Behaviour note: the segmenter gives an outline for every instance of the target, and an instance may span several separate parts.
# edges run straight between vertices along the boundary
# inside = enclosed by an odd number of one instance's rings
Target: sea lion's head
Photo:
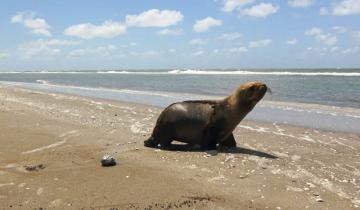
[[[235,93],[236,96],[235,96],[237,104],[242,105],[249,105],[250,107],[254,107],[263,97],[269,89],[264,83],[258,82],[249,82],[240,86]]]

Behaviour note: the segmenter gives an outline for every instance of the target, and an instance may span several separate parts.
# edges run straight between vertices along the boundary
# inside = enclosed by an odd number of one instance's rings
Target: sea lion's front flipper
[[[217,144],[221,138],[219,138],[222,128],[223,127],[219,124],[223,121],[219,120],[218,121],[210,123],[205,131],[204,138],[201,145],[204,149],[209,150],[213,150],[217,148]]]
[[[217,148],[217,143],[218,139],[216,134],[209,132],[205,137],[205,138],[201,146],[203,149],[208,150],[216,150]]]
[[[219,143],[220,146],[231,147],[236,147],[236,141],[232,133],[227,137],[227,139],[222,142]]]

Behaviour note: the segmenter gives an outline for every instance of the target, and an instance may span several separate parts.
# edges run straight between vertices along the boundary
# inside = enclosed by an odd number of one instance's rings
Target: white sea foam
[[[286,75],[299,76],[360,76],[360,73],[354,72],[301,72],[291,71],[293,72],[287,71],[248,71],[244,70],[228,71],[218,71],[220,70],[215,71],[195,70],[187,69],[189,70],[176,70],[168,71],[168,73],[173,74],[194,74],[215,75],[229,74],[250,75],[274,75],[279,76],[283,75],[288,76]]]
[[[59,138],[63,138],[63,140],[46,146],[41,147],[31,150],[23,152],[21,153],[24,154],[28,154],[37,152],[49,149],[56,147],[57,147],[66,143],[68,139],[68,138],[79,135],[77,130],[71,130],[73,131],[66,132],[59,135]]]
[[[171,97],[171,95],[167,94],[168,93],[157,91],[159,92],[153,91],[142,91],[138,90],[122,89],[114,89],[99,87],[87,87],[81,86],[63,85],[55,84],[45,80],[37,80],[37,82],[41,84],[40,85],[52,87],[61,88],[68,88],[80,90],[91,91],[100,91],[98,92],[104,91],[111,92],[124,93],[138,95],[151,95],[156,96]],[[0,82],[4,84],[17,86],[17,85],[21,86],[34,85],[33,83],[13,82]],[[180,94],[183,95],[188,95],[186,94]]]
[[[163,74],[186,75],[186,74],[193,75],[264,75],[287,76],[360,76],[360,73],[356,72],[308,72],[286,71],[259,71],[237,70],[198,70],[188,69],[184,70],[178,69],[167,71],[98,71],[95,73],[102,74]]]
[[[175,70],[163,71],[150,70],[148,71],[132,71],[120,70],[98,71],[43,71],[21,72],[12,71],[8,72],[0,72],[0,74],[6,73],[7,74],[169,74],[180,75],[184,74],[201,75],[264,75],[287,76],[353,76],[360,77],[360,72],[333,72],[329,71],[325,72],[317,71],[318,72],[296,71],[271,71],[249,70],[207,70],[185,69],[173,69]]]
[[[66,143],[67,140],[65,138],[64,140],[57,142],[53,144],[42,147],[27,151],[21,153],[24,154],[28,154],[37,152],[48,149],[56,147]]]
[[[264,75],[287,76],[360,76],[360,73],[356,72],[308,72],[286,71],[260,71],[238,70],[198,70],[188,69],[184,70],[178,69],[167,71],[98,71],[95,73],[102,74],[163,74],[186,75],[241,75]]]
[[[0,74],[91,74],[95,72],[90,71],[2,71],[4,72],[0,72]]]
[[[48,85],[51,83],[49,81],[41,80],[36,80],[36,82],[44,85]]]

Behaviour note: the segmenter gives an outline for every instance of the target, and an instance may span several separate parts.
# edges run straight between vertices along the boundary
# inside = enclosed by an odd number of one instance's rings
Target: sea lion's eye
[[[249,90],[254,91],[255,90],[255,86],[251,86],[249,89]]]

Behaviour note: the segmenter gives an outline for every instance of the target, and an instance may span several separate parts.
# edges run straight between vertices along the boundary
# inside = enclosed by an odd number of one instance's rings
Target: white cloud
[[[324,33],[322,29],[315,27],[314,27],[310,29],[305,31],[305,35],[309,36],[313,36],[314,37],[318,40],[322,42],[322,43],[326,45],[331,46],[335,45],[337,42],[337,37],[329,33]]]
[[[291,7],[295,7],[306,8],[312,5],[313,4],[313,0],[290,0],[292,1],[288,1],[288,3]]]
[[[234,53],[243,53],[248,51],[249,50],[245,47],[240,47],[238,48],[233,48],[229,50],[229,52]]]
[[[323,33],[322,29],[321,29],[317,27],[314,27],[310,29],[305,31],[305,35],[312,36],[316,36],[322,34],[323,34]]]
[[[229,41],[235,40],[241,38],[243,35],[240,33],[236,32],[234,33],[226,33],[222,34],[221,38]]]
[[[329,53],[332,54],[338,53],[340,49],[338,46],[334,46],[332,47],[324,47],[320,48],[316,47],[309,47],[308,46],[307,51],[311,52],[315,52],[318,55],[323,56],[329,54]]]
[[[360,13],[360,1],[358,0],[343,0],[334,5],[333,11],[333,15],[340,16],[355,15],[359,15]]]
[[[297,39],[293,38],[295,39],[290,39],[286,41],[286,44],[290,45],[294,45],[297,44]]]
[[[51,46],[59,46],[72,45],[76,45],[80,43],[78,42],[68,40],[64,40],[54,39],[44,41],[40,39],[40,41],[46,45]]]
[[[319,49],[317,48],[309,47],[308,46],[306,50],[311,51],[317,51]]]
[[[147,27],[166,27],[177,24],[183,20],[183,16],[180,11],[170,10],[164,10],[153,9],[146,11],[137,15],[126,15],[126,24],[130,26]]]
[[[214,49],[212,52],[215,54],[218,54],[219,52],[219,50],[218,49]]]
[[[333,53],[339,51],[340,50],[338,46],[335,46],[331,48],[330,49],[329,51]]]
[[[356,47],[346,49],[340,52],[343,54],[355,54],[359,52],[360,50],[360,49],[357,45]]]
[[[329,13],[328,9],[325,7],[321,7],[319,10],[319,15],[324,16],[328,15]]]
[[[329,48],[325,47],[321,48],[313,47],[309,47],[308,46],[307,51],[316,53],[316,55],[323,56],[327,55],[331,49],[329,51]]]
[[[162,52],[155,50],[147,50],[149,51],[135,52],[130,52],[130,55],[133,56],[143,56],[150,57],[148,56],[155,57],[159,56],[163,53]]]
[[[249,43],[249,47],[253,48],[264,47],[265,47],[271,44],[272,42],[273,41],[269,39],[265,39],[263,40],[252,41]]]
[[[72,57],[76,57],[85,55],[85,54],[89,53],[89,49],[75,49],[77,50],[72,50],[68,55]]]
[[[131,42],[126,44],[120,45],[118,46],[121,48],[131,48],[137,46],[138,44],[134,42]]]
[[[265,17],[269,15],[274,14],[279,10],[279,6],[275,6],[270,3],[262,3],[253,6],[249,8],[246,8],[240,11],[240,14],[244,16],[259,17]]]
[[[99,56],[107,56],[111,54],[118,49],[117,48],[117,47],[113,45],[108,45],[106,46],[102,46],[95,48],[90,48],[78,49],[71,51],[68,55],[72,57],[77,57],[86,55],[91,54],[93,54]]]
[[[146,51],[142,54],[145,56],[160,56],[161,54],[161,52],[156,50],[150,50]]]
[[[197,32],[204,32],[208,31],[210,27],[219,26],[223,25],[222,24],[222,21],[217,19],[215,19],[211,17],[208,17],[201,20],[197,20],[193,27],[194,31]]]
[[[355,41],[360,42],[360,31],[356,31],[358,32],[353,32],[353,37]]]
[[[20,13],[20,12],[15,15],[11,17],[11,22],[14,23],[22,23],[24,20],[24,13]],[[30,15],[33,16],[33,13]]]
[[[229,13],[236,9],[237,9],[248,4],[250,4],[254,2],[254,0],[224,0],[224,5],[222,9],[224,12],[228,12]]]
[[[117,36],[118,36],[127,32],[127,27],[123,24],[119,22],[107,21],[106,20],[103,24],[99,25],[95,25],[88,23],[83,24],[73,25],[65,29],[64,34],[68,36],[72,36],[77,37],[84,39],[90,39],[98,37],[103,38],[111,38]]]
[[[158,35],[171,35],[175,36],[183,34],[183,33],[182,29],[164,29],[157,32]]]
[[[189,43],[192,45],[203,45],[207,44],[207,41],[202,39],[192,39]]]
[[[328,35],[324,35],[320,38],[323,42],[323,43],[329,46],[332,46],[336,44],[337,42],[337,38],[336,36]]]
[[[22,53],[25,58],[31,58],[31,57],[39,55],[44,56],[53,56],[58,54],[62,51],[61,50],[57,48],[53,48],[49,46],[42,40],[36,40],[38,41],[31,42],[25,45],[19,47],[18,50]]]
[[[59,54],[62,51],[58,48],[55,48],[55,46],[64,46],[75,45],[79,43],[80,42],[76,42],[68,40],[51,39],[49,40],[38,39],[38,40],[29,43],[21,46],[17,49],[23,53],[24,57],[29,58],[36,55],[44,55],[51,56]]]
[[[333,30],[339,33],[344,33],[348,32],[348,29],[345,27],[339,26],[335,26],[331,28],[333,29]]]
[[[198,51],[197,51],[193,53],[192,52],[192,56],[196,57],[199,56],[203,55],[204,53],[204,51],[200,50]]]
[[[6,52],[0,52],[0,59],[2,59],[7,58],[11,56],[11,54]]]
[[[176,50],[172,48],[167,51],[170,53],[176,53]]]
[[[21,23],[25,26],[24,27],[31,29],[31,32],[38,35],[51,36],[50,30],[49,32],[50,27],[46,21],[45,19],[35,17],[35,13],[17,13],[16,15],[11,18],[11,22],[14,23]]]

